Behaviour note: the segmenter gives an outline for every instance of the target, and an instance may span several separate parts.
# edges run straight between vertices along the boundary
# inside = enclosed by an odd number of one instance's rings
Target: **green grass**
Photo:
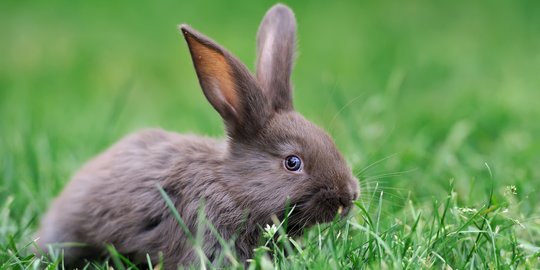
[[[350,219],[312,228],[302,238],[290,240],[285,235],[270,238],[266,247],[258,248],[252,267],[289,269],[398,268],[493,269],[540,269],[540,108],[538,101],[540,97],[540,5],[533,1],[493,1],[482,3],[461,0],[448,2],[414,0],[405,2],[388,1],[365,3],[361,1],[304,3],[288,3],[296,12],[299,29],[299,55],[293,76],[295,87],[295,107],[308,118],[329,131],[361,179],[362,195]],[[255,58],[254,37],[260,20],[272,1],[199,1],[195,3],[108,1],[79,2],[54,0],[45,2],[31,1],[3,1],[0,5],[0,223],[0,269],[38,268],[38,260],[28,253],[40,216],[78,167],[124,135],[143,127],[160,127],[170,130],[217,136],[224,135],[221,120],[201,94],[184,41],[176,29],[177,24],[186,22],[215,39],[252,67]],[[118,254],[112,261],[130,267]],[[97,262],[94,267],[107,268],[106,263]],[[50,264],[51,269],[62,263],[58,261]]]

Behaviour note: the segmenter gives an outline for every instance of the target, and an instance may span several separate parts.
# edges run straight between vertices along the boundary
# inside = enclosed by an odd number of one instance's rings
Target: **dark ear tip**
[[[193,36],[193,31],[191,27],[189,25],[185,24],[182,24],[178,26],[179,31],[187,38],[188,34],[189,35]]]

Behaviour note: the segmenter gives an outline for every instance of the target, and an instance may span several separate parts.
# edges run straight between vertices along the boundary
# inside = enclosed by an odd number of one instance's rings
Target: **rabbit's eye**
[[[288,171],[299,171],[301,168],[302,162],[300,158],[298,156],[294,155],[289,155],[291,156],[286,157],[284,161],[284,165]]]

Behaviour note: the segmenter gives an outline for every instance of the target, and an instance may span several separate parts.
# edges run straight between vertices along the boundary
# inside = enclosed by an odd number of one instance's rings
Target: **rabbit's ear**
[[[256,76],[264,91],[272,101],[275,110],[289,110],[293,108],[292,101],[292,87],[290,81],[296,46],[296,23],[294,15],[290,8],[281,4],[277,4],[270,9],[266,14],[259,28],[257,36],[257,65]]]
[[[241,62],[223,48],[213,41],[186,25],[181,25],[180,28],[187,42],[198,78],[203,91],[207,99],[220,114],[224,120],[229,134],[233,137],[242,136],[249,136],[260,128],[268,118],[270,110],[263,93],[255,79]]]

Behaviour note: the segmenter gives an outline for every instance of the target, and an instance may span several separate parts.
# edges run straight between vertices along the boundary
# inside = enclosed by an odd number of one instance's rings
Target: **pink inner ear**
[[[232,77],[231,68],[223,55],[219,52],[201,43],[189,34],[186,36],[192,50],[192,56],[197,70],[198,70],[201,77],[200,79],[207,82],[214,89],[205,89],[205,91],[215,91],[217,96],[225,101],[230,106],[236,110],[238,108],[239,102],[238,94],[235,88],[235,83]]]
[[[233,107],[230,100],[227,100],[227,97],[224,96],[222,91],[220,88],[220,84],[218,80],[214,79],[210,81],[209,88],[205,90],[207,91],[211,91],[211,95],[215,98],[213,100],[222,104],[230,110],[233,114],[237,115],[238,113],[235,107]]]

